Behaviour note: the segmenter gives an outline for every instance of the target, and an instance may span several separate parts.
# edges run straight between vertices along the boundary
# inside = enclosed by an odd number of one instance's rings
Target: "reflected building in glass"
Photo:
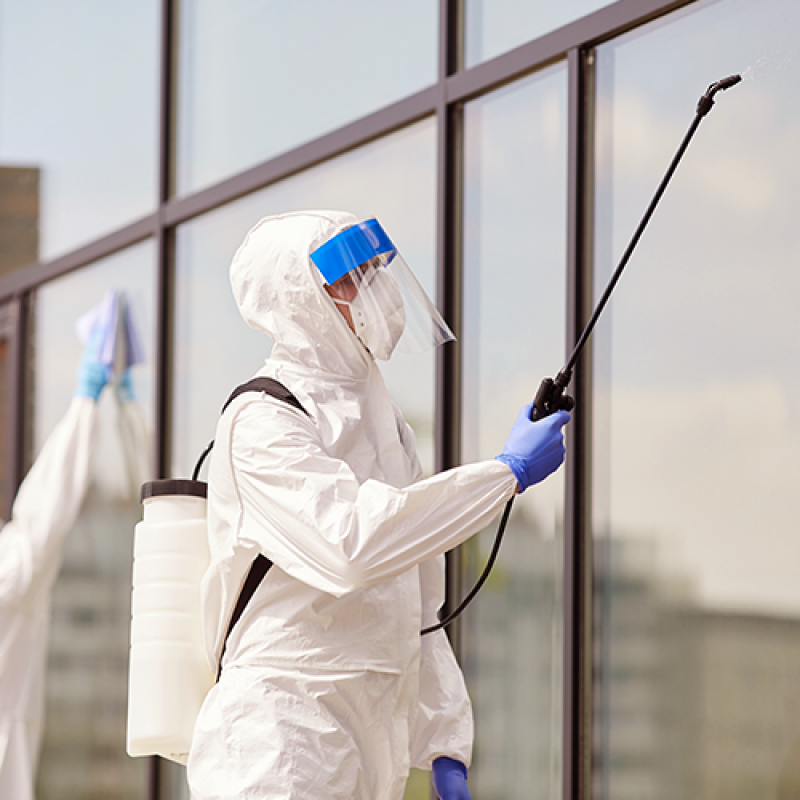
[[[39,170],[35,167],[0,167],[0,274],[5,274],[19,268],[35,263],[38,259],[39,221]]]
[[[793,797],[800,786],[796,713],[800,699],[800,622],[791,616],[701,609],[689,578],[666,581],[653,570],[656,546],[616,536],[597,549],[597,603],[610,603],[614,614],[606,613],[596,628],[600,657],[595,659],[595,685],[602,688],[595,694],[595,761],[603,767],[595,772],[594,796],[606,798],[708,798],[723,795],[734,797]],[[602,642],[612,641],[614,646],[601,650]]]
[[[702,122],[586,349],[569,390],[576,398],[563,470],[517,499],[496,566],[480,595],[448,631],[472,695],[476,726],[470,784],[475,800],[787,800],[800,796],[800,492],[800,282],[796,187],[800,177],[799,6],[790,0],[530,0],[297,1],[293,3],[150,0],[126,4],[6,0],[0,6],[0,495],[5,517],[23,476],[69,404],[81,349],[74,323],[112,287],[126,293],[146,352],[132,379],[146,434],[144,464],[134,468],[113,397],[101,400],[101,445],[91,489],[67,544],[52,599],[45,733],[37,773],[37,800],[189,800],[183,767],[160,759],[130,759],[125,752],[132,534],[141,513],[137,485],[143,477],[187,477],[214,432],[224,398],[262,366],[272,343],[243,324],[230,294],[227,271],[236,248],[260,217],[297,209],[336,208],[379,218],[459,339],[430,356],[394,358],[382,371],[393,398],[414,429],[425,475],[498,455],[519,408],[563,366],[711,83],[734,73],[743,76]],[[448,556],[448,609],[467,593],[491,551],[497,521]],[[432,798],[428,773],[412,771],[405,800]]]

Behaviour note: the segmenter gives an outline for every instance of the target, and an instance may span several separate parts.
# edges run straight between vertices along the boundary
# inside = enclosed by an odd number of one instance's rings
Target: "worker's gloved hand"
[[[467,767],[459,761],[446,757],[440,757],[433,761],[433,768],[432,766],[434,786],[440,800],[472,800],[467,785]]]
[[[497,458],[511,468],[522,492],[530,486],[543,480],[563,463],[565,452],[562,429],[570,420],[572,416],[566,411],[562,410],[532,423],[530,417],[533,401],[522,408],[517,417],[503,451]]]
[[[102,330],[99,325],[90,338],[89,342],[85,347],[81,359],[78,371],[75,395],[91,398],[92,400],[97,401],[102,390],[108,381],[109,371],[107,367],[99,361],[99,357],[102,338]]]
[[[131,402],[135,400],[135,395],[130,368],[128,368],[121,374],[118,384],[118,397],[124,402]]]

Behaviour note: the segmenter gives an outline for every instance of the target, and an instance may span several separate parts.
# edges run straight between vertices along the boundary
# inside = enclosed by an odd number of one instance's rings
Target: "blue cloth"
[[[129,303],[122,292],[110,289],[106,293],[102,301],[79,318],[76,323],[76,331],[80,340],[88,343],[92,359],[106,366],[108,379],[118,379],[123,372],[131,367],[144,362],[144,353]]]
[[[446,757],[439,757],[433,763],[433,779],[435,789],[440,800],[471,800],[471,796],[467,786],[467,767],[459,761]]]
[[[495,458],[505,463],[511,468],[517,480],[521,492],[544,479],[553,472],[563,463],[565,452],[562,429],[571,419],[570,413],[562,410],[534,422],[529,419],[533,405],[532,401],[521,409],[513,426],[503,452]]]

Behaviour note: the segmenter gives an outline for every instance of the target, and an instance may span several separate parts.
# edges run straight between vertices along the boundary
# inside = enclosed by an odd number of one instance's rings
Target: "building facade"
[[[70,400],[80,351],[74,322],[112,287],[125,293],[147,354],[132,378],[152,431],[152,476],[187,476],[210,438],[225,397],[259,368],[271,344],[241,322],[228,287],[227,266],[247,231],[264,215],[306,208],[337,208],[379,218],[459,338],[431,355],[394,357],[383,370],[389,389],[415,430],[426,473],[497,455],[520,406],[564,365],[694,118],[697,101],[709,85],[733,73],[743,76],[702,121],[575,370],[570,392],[576,398],[565,469],[517,500],[496,567],[482,592],[450,632],[475,704],[477,746],[469,780],[475,800],[771,800],[800,798],[800,287],[797,184],[800,179],[800,7],[792,0],[405,0],[296,0],[291,4],[256,0],[140,0],[136,2],[0,0],[0,501],[7,516],[15,488]],[[105,398],[97,471],[54,590],[47,686],[47,721],[37,784],[39,800],[186,800],[185,772],[171,763],[124,754],[133,525],[142,517],[111,402]],[[491,549],[494,526],[447,557],[450,606],[469,589]],[[430,797],[426,775],[413,774],[408,800]]]

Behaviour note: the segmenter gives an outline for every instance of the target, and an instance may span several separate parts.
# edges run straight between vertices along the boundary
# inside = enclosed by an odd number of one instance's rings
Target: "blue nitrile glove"
[[[99,325],[90,338],[89,342],[84,349],[79,366],[77,378],[78,378],[75,396],[87,397],[97,401],[102,390],[108,381],[109,375],[109,368],[100,362],[99,358],[102,336],[102,330]]]
[[[131,374],[130,367],[121,374],[118,384],[118,395],[122,401],[130,402],[136,399]]]
[[[434,787],[440,800],[471,800],[471,796],[467,786],[467,767],[461,762],[448,757],[440,757],[434,760],[432,767]]]
[[[530,421],[530,414],[533,406],[532,402],[522,408],[517,417],[502,453],[495,458],[505,463],[512,469],[522,492],[530,486],[543,480],[563,463],[565,452],[562,429],[571,419],[570,413],[562,410],[534,422]]]

